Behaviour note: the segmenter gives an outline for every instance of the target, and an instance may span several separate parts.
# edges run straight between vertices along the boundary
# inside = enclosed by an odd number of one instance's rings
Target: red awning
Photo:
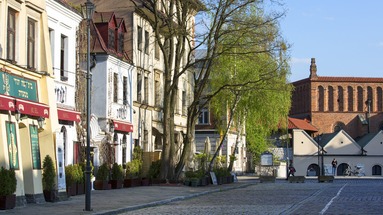
[[[6,110],[15,111],[15,99],[11,97],[3,95],[0,94],[0,110]]]
[[[126,122],[116,121],[115,120],[113,121],[114,125],[114,129],[115,131],[119,131],[128,133],[133,132],[133,125],[130,123]]]
[[[29,101],[20,99],[16,99],[16,109],[18,109],[19,110],[21,114],[23,114],[40,117],[47,118],[49,118],[49,106],[45,105],[45,104]]]
[[[58,115],[58,119],[61,120],[72,121],[76,122],[80,122],[81,120],[81,113],[76,111],[70,110],[65,109],[57,108]]]

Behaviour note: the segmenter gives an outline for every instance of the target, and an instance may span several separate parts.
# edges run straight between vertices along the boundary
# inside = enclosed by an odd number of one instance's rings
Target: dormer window
[[[115,50],[115,30],[110,28],[108,30],[108,48],[112,50]]]
[[[124,51],[124,35],[123,33],[119,33],[118,36],[118,53],[123,53]]]

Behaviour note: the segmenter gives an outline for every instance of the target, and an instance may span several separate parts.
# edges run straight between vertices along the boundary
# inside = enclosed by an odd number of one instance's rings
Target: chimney
[[[311,58],[310,73],[310,79],[317,78],[317,67],[315,63],[315,58]]]

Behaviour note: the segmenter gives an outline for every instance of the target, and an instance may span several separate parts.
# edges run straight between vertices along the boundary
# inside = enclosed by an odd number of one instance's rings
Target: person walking
[[[289,175],[294,176],[294,174],[296,171],[294,167],[292,166],[294,165],[290,165],[289,167],[289,171],[287,177],[287,179],[291,176]]]
[[[334,158],[332,162],[332,172],[333,176],[335,176],[337,165],[337,160]]]

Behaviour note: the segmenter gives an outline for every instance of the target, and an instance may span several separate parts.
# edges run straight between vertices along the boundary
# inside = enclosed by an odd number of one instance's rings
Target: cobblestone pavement
[[[383,201],[383,182],[380,180],[340,180],[333,183],[318,183],[314,180],[309,180],[305,183],[286,183],[282,182],[274,183],[260,183],[242,188],[213,193],[195,198],[170,203],[166,205],[159,206],[141,209],[124,213],[125,214],[263,214],[357,214],[383,214],[381,210]]]

